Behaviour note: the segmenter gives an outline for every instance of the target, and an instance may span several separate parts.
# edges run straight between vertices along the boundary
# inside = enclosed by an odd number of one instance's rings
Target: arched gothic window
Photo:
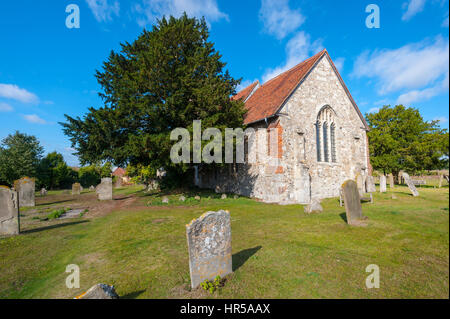
[[[315,126],[316,126],[316,137],[317,159],[320,162],[336,162],[336,146],[335,142],[336,136],[335,111],[329,106],[324,106],[318,114]]]

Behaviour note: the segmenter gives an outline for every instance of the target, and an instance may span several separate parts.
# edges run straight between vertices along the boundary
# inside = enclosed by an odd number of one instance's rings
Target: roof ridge
[[[262,84],[261,87],[271,82],[282,75],[289,72],[293,71],[305,63],[319,55],[321,55],[327,51],[325,47],[324,49],[310,57],[300,62],[289,69],[284,71]]]

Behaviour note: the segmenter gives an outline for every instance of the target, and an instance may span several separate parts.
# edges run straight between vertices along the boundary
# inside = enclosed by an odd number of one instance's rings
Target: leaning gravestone
[[[394,177],[392,173],[391,172],[388,176],[389,184],[390,188],[393,189],[395,185],[394,182]]]
[[[18,194],[19,207],[34,207],[35,205],[35,178],[24,177],[20,179],[15,181],[14,182],[14,187]]]
[[[383,193],[387,191],[386,181],[386,177],[385,175],[381,175],[380,178],[380,192],[382,192]]]
[[[103,178],[102,177],[101,182],[98,186],[97,184],[96,190],[97,196],[99,200],[112,200],[112,178],[110,178],[106,177],[108,178]]]
[[[356,182],[352,180],[348,180],[341,185],[342,194],[346,211],[347,224],[351,225],[361,225],[362,220],[366,218],[362,215],[362,208],[358,189]]]
[[[367,193],[371,193],[376,192],[376,189],[374,180],[373,176],[369,175],[366,178],[366,191]]]
[[[201,283],[206,280],[213,280],[217,276],[223,277],[232,272],[231,239],[231,232],[230,215],[228,211],[220,210],[216,212],[210,211],[204,214],[197,219],[192,220],[186,227],[189,256],[189,262],[191,282],[191,287],[196,288]]]
[[[72,185],[72,195],[80,195],[81,191],[81,187],[80,183],[75,183],[73,184]]]
[[[402,175],[402,176],[411,192],[414,197],[419,196],[419,192],[417,190],[415,186],[410,178],[410,177],[407,173],[403,172]]]
[[[18,199],[17,192],[13,190],[6,186],[0,186],[0,235],[14,235],[19,234],[20,225],[19,220],[19,214]]]

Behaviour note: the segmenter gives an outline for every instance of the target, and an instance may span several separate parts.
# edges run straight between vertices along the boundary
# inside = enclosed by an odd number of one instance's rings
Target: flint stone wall
[[[35,178],[24,177],[20,179],[15,181],[14,182],[14,187],[18,194],[19,207],[34,207],[35,205]]]
[[[19,212],[18,201],[18,196],[16,191],[12,190],[8,187],[4,186],[0,186],[0,235],[14,235],[19,234],[20,228]]]
[[[217,276],[223,277],[232,272],[231,239],[231,232],[230,215],[228,211],[221,210],[216,212],[207,212],[197,219],[194,219],[190,224],[186,225],[186,231],[189,255],[189,263],[191,282],[191,287],[195,288],[201,284],[204,280],[212,280]]]
[[[284,116],[268,119],[267,123],[262,121],[252,125],[255,130],[253,146],[249,143],[249,152],[256,152],[256,164],[229,164],[227,168],[216,171],[204,171],[200,168],[196,183],[199,187],[214,189],[218,192],[234,193],[245,196],[259,198],[265,202],[309,204],[312,199],[320,199],[339,196],[339,189],[344,181],[355,178],[358,173],[365,178],[369,172],[368,148],[366,132],[362,121],[340,82],[328,59],[324,56],[306,78],[292,94],[280,110]],[[336,163],[317,161],[316,136],[315,124],[320,110],[326,106],[330,106],[335,114]],[[267,135],[263,134],[269,126],[280,131],[278,150],[281,163],[274,165],[267,161],[268,147]]]

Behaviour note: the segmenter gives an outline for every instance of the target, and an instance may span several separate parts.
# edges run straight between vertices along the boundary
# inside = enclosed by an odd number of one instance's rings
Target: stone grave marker
[[[323,211],[323,208],[320,203],[320,200],[316,199],[312,199],[310,204],[309,204],[304,207],[304,212],[309,214],[312,213],[319,213]]]
[[[101,179],[101,184],[97,185],[96,190],[97,196],[99,200],[112,200],[112,178],[108,177]]]
[[[6,186],[0,186],[0,235],[15,235],[19,234],[20,228],[18,197],[17,192],[13,190]]]
[[[389,174],[388,175],[388,179],[390,188],[393,189],[395,185],[394,181],[394,177],[392,173],[391,173]]]
[[[371,193],[376,192],[375,182],[374,181],[374,177],[370,175],[369,174],[366,178],[366,191],[367,193]]]
[[[387,191],[386,181],[386,177],[385,175],[381,175],[380,178],[380,192],[382,192],[383,193]]]
[[[181,195],[179,198],[179,202],[180,201],[184,202],[186,200],[185,196]]]
[[[72,185],[72,195],[80,195],[81,193],[81,187],[80,183],[75,183],[73,184]]]
[[[47,190],[44,188],[42,188],[40,192],[41,196],[46,196],[47,194]]]
[[[344,200],[344,206],[345,204],[347,223],[350,225],[361,225],[363,220],[367,218],[362,215],[362,207],[360,199],[359,193],[356,182],[352,180],[348,180],[341,185],[342,190],[342,196]]]
[[[226,199],[227,197],[227,195],[226,194],[222,194],[221,197],[221,199]]]
[[[192,220],[186,227],[189,256],[189,263],[191,282],[191,287],[196,289],[204,280],[214,280],[216,276],[224,277],[232,272],[231,230],[230,215],[228,211],[220,210],[216,212],[210,211],[204,214],[197,219]]]
[[[35,205],[35,178],[24,177],[20,179],[15,181],[14,182],[14,189],[17,191],[18,195],[19,207],[34,207]]]
[[[364,191],[364,180],[362,175],[361,174],[357,174],[355,178],[355,179],[360,197],[363,197]]]
[[[95,191],[95,188],[92,184],[89,188],[89,191]]]
[[[402,176],[411,192],[414,197],[419,196],[419,193],[416,188],[409,175],[405,171],[404,173],[403,171]]]
[[[162,199],[162,203],[168,204],[169,202],[169,198],[166,196],[165,195]]]

